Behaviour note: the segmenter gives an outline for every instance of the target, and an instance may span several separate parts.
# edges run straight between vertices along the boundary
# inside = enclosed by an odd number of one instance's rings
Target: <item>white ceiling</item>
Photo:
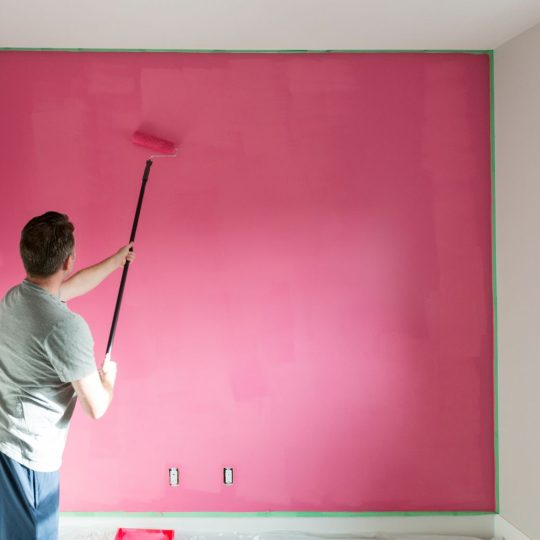
[[[15,48],[155,49],[298,50],[353,49],[360,50],[401,49],[494,49],[509,39],[540,22],[540,0],[85,0],[0,0],[0,47]]]

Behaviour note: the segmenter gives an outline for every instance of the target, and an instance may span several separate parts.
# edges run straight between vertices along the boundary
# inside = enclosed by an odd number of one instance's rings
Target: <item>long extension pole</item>
[[[130,262],[126,261],[123,268],[123,271],[118,294],[112,323],[107,345],[106,354],[106,359],[110,358],[113,343],[119,315],[121,305],[127,276],[129,270]],[[130,236],[130,243],[135,241],[135,239],[138,223],[146,186],[153,161],[148,158],[144,171],[135,215]]]

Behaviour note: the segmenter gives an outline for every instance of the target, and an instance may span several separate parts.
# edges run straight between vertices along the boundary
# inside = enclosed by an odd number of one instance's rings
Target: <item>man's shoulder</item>
[[[22,294],[20,293],[21,289],[22,283],[13,286],[6,291],[2,298],[2,303],[6,303],[7,302],[15,296]]]
[[[74,336],[78,335],[83,336],[90,334],[90,329],[88,324],[84,318],[79,314],[67,309],[55,324],[53,330],[60,333],[67,333]]]

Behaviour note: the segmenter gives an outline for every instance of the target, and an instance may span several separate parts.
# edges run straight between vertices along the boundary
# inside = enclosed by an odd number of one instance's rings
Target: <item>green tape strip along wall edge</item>
[[[270,518],[284,517],[289,518],[293,517],[302,518],[374,518],[424,516],[428,517],[433,516],[469,516],[494,515],[494,512],[441,511],[395,512],[293,512],[272,512],[267,512],[61,512],[61,515],[67,517],[107,517],[116,518],[120,517],[133,518],[145,517],[166,518]]]
[[[30,52],[34,51],[45,52],[120,52],[131,53],[129,52],[144,53],[215,53],[236,54],[240,53],[253,54],[310,54],[333,53],[426,53],[479,54],[490,54],[492,50],[393,50],[389,49],[373,50],[342,50],[338,49],[316,50],[238,50],[212,49],[128,49],[72,48],[34,48],[30,47],[26,48],[22,47],[17,48],[7,47],[0,47],[0,51],[22,51]]]
[[[496,199],[495,144],[494,79],[494,54],[492,50],[489,52],[490,66],[490,145],[492,193],[492,278],[493,300],[494,360],[494,445],[495,467],[495,507],[497,515],[500,510],[500,502],[499,437],[499,414],[498,375],[499,371],[498,360],[499,356],[498,345],[498,309],[496,251]]]

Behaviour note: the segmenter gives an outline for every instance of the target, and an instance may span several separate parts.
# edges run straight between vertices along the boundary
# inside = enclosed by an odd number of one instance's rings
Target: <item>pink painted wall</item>
[[[114,351],[120,368],[115,404],[104,419],[94,423],[77,410],[63,465],[62,509],[82,511],[331,511],[494,510],[492,293],[491,288],[491,206],[488,55],[457,54],[320,54],[302,55],[148,54],[5,52],[0,54],[1,186],[0,286],[3,291],[24,277],[17,250],[19,231],[29,217],[50,209],[66,211],[76,224],[79,268],[104,257],[127,241],[146,153],[129,142],[137,127],[181,143],[180,158],[155,161],[137,240],[138,259],[130,273]],[[103,355],[119,279],[119,273],[99,289],[70,305],[87,319],[95,334],[97,357]],[[181,467],[181,488],[167,487],[167,467]],[[235,467],[235,486],[222,486],[222,467]]]

